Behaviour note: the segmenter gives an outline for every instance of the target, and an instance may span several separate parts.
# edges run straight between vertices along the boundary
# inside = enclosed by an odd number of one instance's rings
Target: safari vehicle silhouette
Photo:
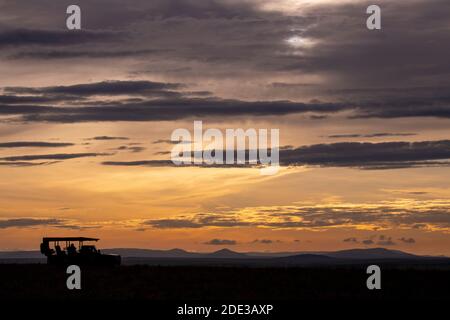
[[[95,241],[96,243],[99,239],[95,238],[77,237],[44,237],[40,246],[40,250],[47,258],[47,264],[56,265],[87,265],[110,266],[116,266],[120,265],[121,261],[120,255],[107,254],[103,254],[93,245],[84,245],[84,242],[90,242]],[[60,244],[65,244],[64,250],[62,249]],[[77,248],[74,243],[78,243],[78,251]],[[49,245],[53,243],[53,248]]]

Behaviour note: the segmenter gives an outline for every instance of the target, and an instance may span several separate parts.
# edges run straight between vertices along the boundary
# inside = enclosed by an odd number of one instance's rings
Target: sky
[[[66,9],[73,1],[0,1],[0,250],[36,250],[43,236],[99,236],[99,247],[181,248],[193,251],[214,251],[225,247],[238,251],[325,251],[359,248],[382,247],[421,254],[450,255],[450,75],[450,21],[450,3],[446,0],[371,1],[293,0],[186,0],[76,1],[81,8],[82,30],[66,30]],[[258,168],[246,166],[176,166],[170,163],[171,133],[180,127],[193,131],[193,121],[202,121],[205,129],[280,129],[280,169],[276,175],[262,176]],[[366,9],[371,3],[381,6],[382,30],[366,29]]]

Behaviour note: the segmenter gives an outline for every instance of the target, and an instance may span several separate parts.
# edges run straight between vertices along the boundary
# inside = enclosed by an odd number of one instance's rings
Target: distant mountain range
[[[204,253],[190,252],[180,249],[164,250],[134,249],[119,248],[115,249],[108,249],[102,250],[106,253],[114,253],[119,254],[123,257],[156,258],[210,258],[249,259],[280,258],[311,255],[331,258],[342,259],[411,259],[428,258],[396,250],[391,250],[383,248],[358,249],[354,249],[331,252],[254,252],[240,253],[227,249],[223,249],[210,253]]]
[[[106,249],[100,250],[104,253],[113,253],[121,255],[124,258],[155,258],[204,259],[276,259],[279,261],[292,259],[317,260],[330,261],[334,259],[353,260],[368,260],[372,259],[376,260],[385,259],[428,259],[433,257],[423,256],[416,255],[396,250],[391,250],[383,248],[354,249],[330,252],[256,252],[239,253],[228,249],[223,249],[210,253],[189,252],[181,249],[160,250],[129,248],[116,248],[114,249]],[[44,258],[42,254],[38,251],[5,251],[0,253],[0,259],[35,259]],[[442,257],[435,257],[433,258],[444,258]]]

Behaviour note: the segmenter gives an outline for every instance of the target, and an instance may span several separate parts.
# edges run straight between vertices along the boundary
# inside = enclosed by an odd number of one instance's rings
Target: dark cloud
[[[120,151],[127,150],[128,147],[126,146],[121,146],[116,148],[112,148],[109,150],[113,150]]]
[[[416,242],[414,238],[409,238],[401,237],[403,238],[399,238],[398,240],[404,243],[409,244],[415,244]]]
[[[204,243],[204,244],[211,245],[236,245],[237,243],[238,242],[234,240],[222,239],[213,239]]]
[[[225,99],[206,95],[202,92],[182,92],[183,85],[176,83],[166,83],[146,81],[105,81],[96,83],[49,87],[7,87],[3,90],[9,95],[3,96],[4,104],[0,106],[0,114],[21,115],[20,121],[39,121],[68,123],[75,122],[120,121],[157,121],[186,119],[196,117],[205,117],[268,116],[277,116],[301,113],[314,113],[310,117],[323,119],[323,116],[342,111],[352,111],[350,118],[367,118],[371,117],[386,118],[419,116],[424,117],[450,117],[450,92],[442,96],[418,97],[413,96],[384,99],[380,97],[375,100],[363,101],[354,100],[329,102],[314,101],[306,103],[287,100],[262,101],[249,101]],[[376,133],[365,135],[334,135],[330,138],[357,137],[385,137],[414,135],[410,133]],[[102,101],[88,100],[97,95],[103,95],[112,97]],[[135,95],[143,98],[119,99],[120,95]],[[58,105],[46,105],[46,102],[58,101]]]
[[[85,84],[81,84],[66,86],[43,87],[39,88],[21,87],[7,87],[3,90],[8,93],[23,94],[65,94],[82,96],[101,95],[121,95],[144,94],[155,91],[158,91],[170,89],[177,89],[182,86],[179,84],[144,81],[103,81],[105,82],[100,82]]]
[[[42,219],[24,218],[20,218],[18,219],[14,219],[0,220],[0,229],[12,228],[16,227],[17,228],[21,228],[37,226],[56,226],[60,225],[64,222],[63,221],[58,219]]]
[[[392,246],[397,244],[391,240],[385,240],[383,241],[379,241],[378,240],[377,245],[388,246]]]
[[[19,46],[69,46],[79,44],[83,44],[108,40],[111,40],[120,35],[110,32],[98,31],[78,30],[75,32],[69,32],[66,30],[48,30],[26,29],[16,29],[12,30],[5,30],[0,33],[0,48],[14,47]]]
[[[73,224],[67,220],[52,218],[18,218],[14,219],[6,219],[0,220],[0,229],[15,228],[47,227],[57,228],[61,229],[80,230],[95,228],[99,228],[102,226],[81,226]]]
[[[316,87],[319,85],[312,83],[289,83],[276,82],[271,84],[271,86],[275,88],[282,88],[295,89],[307,87]]]
[[[91,226],[83,226],[67,224],[64,224],[60,225],[56,225],[53,227],[60,229],[76,230],[80,230],[97,229],[103,227],[101,226],[95,226],[97,225]]]
[[[450,5],[447,0],[414,1],[410,2],[390,1],[384,1],[378,3],[383,9],[383,26],[381,31],[377,33],[369,33],[365,27],[365,17],[360,14],[365,11],[368,3],[333,4],[329,3],[311,9],[323,17],[321,21],[305,31],[302,36],[320,41],[317,45],[304,53],[304,58],[293,63],[288,67],[306,72],[323,72],[339,75],[339,81],[347,82],[359,87],[366,85],[382,87],[389,83],[394,87],[401,83],[405,84],[421,82],[438,84],[440,79],[444,79],[450,70],[445,61],[450,51],[450,46],[446,44],[441,45],[446,39],[447,22]]]
[[[309,118],[324,119],[328,114],[343,111],[352,111],[349,118],[366,118],[371,117],[386,118],[419,116],[424,117],[450,117],[450,90],[446,87],[429,88],[425,87],[392,95],[388,89],[386,95],[376,95],[372,97],[348,96],[344,99],[334,97],[328,103],[315,100],[305,103],[291,100],[251,101],[224,99],[212,96],[209,91],[182,91],[186,86],[179,83],[168,83],[143,80],[123,81],[111,80],[101,82],[76,84],[67,86],[35,87],[6,87],[2,89],[7,95],[0,96],[0,114],[22,115],[21,120],[26,121],[71,122],[102,121],[153,121],[186,119],[193,117],[228,117],[249,115],[258,116],[276,116],[300,113],[313,113]],[[355,134],[331,135],[330,138],[353,138],[362,137],[367,138],[382,137],[411,136],[415,133],[391,133],[381,132],[370,134]],[[108,96],[109,98],[102,101],[91,100],[93,96]],[[128,99],[119,99],[120,95],[139,96]],[[50,104],[57,101],[57,105]]]
[[[345,242],[357,244],[357,243],[361,243],[364,245],[371,245],[388,246],[392,246],[397,244],[392,240],[392,237],[390,237],[383,235],[379,235],[377,236],[373,236],[368,239],[365,239],[361,241],[354,237],[352,237],[342,240]]]
[[[146,148],[138,146],[127,146],[123,145],[125,146],[120,146],[116,148],[112,148],[111,150],[120,151],[128,151],[134,153],[138,153],[143,151],[147,149]]]
[[[412,133],[372,133],[370,134],[343,134],[329,135],[328,138],[367,138],[386,137],[395,137],[414,136],[418,134]]]
[[[129,140],[129,138],[127,137],[121,137],[105,136],[96,136],[96,137],[85,139],[88,140],[97,140],[101,141],[116,140]]]
[[[72,143],[63,143],[43,142],[37,141],[33,142],[27,141],[19,141],[15,142],[6,142],[0,143],[0,148],[12,148],[33,147],[41,147],[45,148],[58,147],[66,147],[75,145]]]
[[[448,75],[450,71],[447,61],[450,51],[447,41],[448,16],[450,6],[447,0],[430,0],[410,1],[380,0],[383,11],[383,29],[378,32],[369,32],[365,26],[367,2],[343,3],[335,0],[319,5],[312,3],[298,11],[294,5],[291,12],[261,10],[268,1],[234,1],[220,0],[205,2],[186,0],[158,0],[152,1],[134,0],[125,2],[100,0],[95,3],[81,0],[77,3],[87,12],[82,25],[91,30],[119,30],[127,36],[116,38],[114,42],[94,41],[77,32],[57,31],[38,31],[44,26],[64,26],[64,4],[46,1],[41,6],[20,1],[5,5],[2,12],[9,17],[4,23],[33,25],[25,30],[7,30],[2,33],[4,45],[57,45],[61,43],[78,43],[78,47],[68,50],[28,50],[11,53],[24,57],[31,54],[46,60],[78,56],[88,61],[101,55],[109,57],[159,50],[147,65],[138,65],[152,70],[153,65],[170,65],[171,70],[184,70],[179,73],[194,76],[207,73],[219,78],[225,73],[235,75],[237,79],[243,74],[270,76],[282,72],[295,75],[318,76],[323,80],[317,85],[299,81],[291,84],[279,79],[271,87],[282,90],[287,88],[313,89],[323,93],[331,90],[333,95],[372,97],[376,89],[404,87],[430,87],[449,84]],[[296,46],[287,39],[307,39],[313,45]],[[379,97],[399,95],[393,90],[381,90]],[[404,107],[402,111],[408,113],[415,110]],[[342,87],[342,83],[350,87],[347,92]],[[83,44],[89,40],[89,49]],[[134,48],[130,52],[122,48]],[[61,40],[62,35],[70,40]]]
[[[250,1],[240,1],[238,2],[222,1],[200,2],[196,1],[162,0],[156,0],[151,6],[153,10],[149,12],[149,16],[154,17],[163,17],[164,19],[179,18],[210,19],[215,19],[219,18],[233,20],[237,20],[248,17],[254,17],[256,9],[255,4]]]
[[[253,243],[268,244],[272,244],[276,241],[269,239],[257,239],[253,241]]]
[[[5,104],[0,104],[0,115],[17,115],[36,114],[50,112],[56,110],[57,108],[42,105],[24,104],[17,105]]]
[[[116,59],[130,57],[135,57],[146,56],[160,52],[160,50],[142,49],[144,50],[127,50],[105,51],[96,50],[92,51],[54,51],[56,50],[48,51],[39,51],[21,52],[13,55],[8,58],[13,59],[35,59],[44,60],[67,59],[81,59],[85,58],[90,59],[109,59],[113,58]]]
[[[323,103],[309,104],[284,101],[270,101],[252,102],[233,100],[226,100],[214,98],[177,98],[175,99],[157,99],[133,103],[125,103],[117,102],[112,105],[108,103],[104,105],[73,107],[57,107],[10,105],[2,107],[0,113],[7,114],[23,114],[20,120],[32,122],[36,121],[69,123],[76,122],[119,121],[161,121],[185,119],[195,117],[228,117],[249,115],[258,116],[277,116],[295,113],[316,112],[336,112],[346,108],[343,104]]]
[[[134,153],[138,153],[143,151],[147,149],[143,147],[133,146],[135,147],[129,147],[126,149]]]
[[[201,228],[207,226],[225,227],[246,226],[250,226],[253,224],[248,222],[239,221],[239,219],[226,217],[224,216],[222,217],[218,215],[200,215],[194,219],[170,219],[148,220],[144,222],[144,225],[148,225],[160,229],[166,229],[189,228]]]
[[[158,139],[160,140],[156,140],[151,143],[156,144],[177,144],[181,142],[177,141],[173,141],[168,139]],[[192,143],[189,141],[187,142],[185,143]]]
[[[286,147],[279,150],[280,160],[280,164],[284,166],[312,166],[335,167],[349,167],[374,170],[407,168],[423,166],[449,166],[450,162],[438,160],[446,160],[450,159],[450,140],[444,140],[440,141],[404,142],[363,143],[357,142],[347,142],[328,144],[320,144],[296,148]],[[127,166],[140,166],[157,167],[176,166],[169,160],[141,160],[139,161],[109,161],[101,163],[104,165]],[[230,165],[220,165],[210,166],[202,164],[187,164],[182,166],[217,167],[228,168]],[[241,167],[245,168],[250,166],[249,165],[232,165],[234,167]],[[246,157],[248,160],[248,149]],[[216,151],[220,153],[224,151]]]
[[[27,96],[5,95],[0,95],[0,104],[19,104],[38,103],[36,104],[43,103],[47,103],[51,102],[60,101],[62,97],[56,97],[34,96],[27,95]]]
[[[94,157],[111,155],[112,154],[100,153],[75,153],[71,154],[54,154],[32,155],[26,155],[14,156],[4,157],[0,158],[0,160],[11,161],[23,161],[46,160],[64,160],[80,158],[89,157]]]
[[[184,228],[200,228],[203,226],[189,220],[183,219],[161,219],[159,220],[150,220],[145,222],[144,225],[148,225],[154,227],[154,228],[163,229]]]
[[[173,162],[170,160],[143,160],[141,161],[108,161],[102,162],[102,165],[113,166],[131,166],[129,167],[136,166],[159,167],[169,167],[174,166]]]
[[[154,155],[170,155],[171,153],[171,151],[158,151],[160,152],[155,152]]]
[[[0,166],[19,167],[25,167],[42,166],[49,165],[57,163],[59,163],[59,161],[43,162],[39,162],[19,161],[0,161]]]
[[[441,141],[400,142],[366,143],[348,142],[329,144],[321,144],[301,147],[289,150],[280,150],[280,162],[285,165],[308,165],[331,166],[340,166],[378,169],[389,168],[408,167],[422,165],[434,165],[429,161],[450,159],[450,140],[443,140]],[[449,165],[446,163],[437,163],[437,165]]]
[[[450,110],[449,105],[450,99],[446,98],[441,102],[435,100],[437,99],[430,98],[426,100],[415,99],[412,97],[408,99],[403,99],[406,101],[398,101],[397,103],[388,101],[384,103],[368,103],[361,107],[358,113],[350,118],[360,119],[369,118],[390,118],[423,117],[450,118]]]
[[[392,237],[389,237],[384,235],[380,235],[378,238],[378,241],[376,243],[377,245],[388,246],[392,246],[397,244],[392,240]]]
[[[74,57],[85,59],[104,57],[130,57],[152,55],[153,64],[170,65],[170,69],[191,75],[218,74],[222,68],[239,78],[241,72],[259,77],[261,72],[269,78],[274,73],[316,75],[323,78],[323,84],[274,82],[270,87],[275,89],[298,88],[311,88],[319,99],[325,96],[326,108],[317,103],[301,103],[292,98],[283,104],[253,97],[250,101],[233,101],[231,108],[228,102],[217,98],[204,101],[177,100],[172,98],[184,95],[180,92],[169,92],[181,88],[143,88],[134,83],[132,89],[116,86],[107,90],[98,84],[82,84],[59,88],[81,96],[87,94],[150,94],[173,99],[169,101],[144,101],[141,106],[113,101],[98,108],[62,108],[33,112],[26,110],[28,121],[76,122],[81,121],[141,121],[174,120],[197,116],[277,115],[304,112],[319,112],[311,119],[325,119],[323,114],[351,109],[357,117],[380,117],[384,118],[422,116],[431,117],[449,117],[448,58],[450,47],[447,43],[447,15],[441,13],[449,9],[448,0],[415,1],[407,4],[396,1],[383,1],[384,30],[378,33],[370,32],[364,27],[365,4],[352,4],[328,3],[323,6],[311,6],[302,13],[285,13],[260,9],[261,3],[257,1],[234,2],[226,1],[215,1],[211,4],[201,4],[186,0],[162,1],[131,1],[126,4],[109,3],[101,10],[90,10],[87,25],[96,25],[106,30],[119,26],[127,36],[117,38],[114,43],[96,41],[88,47],[52,50],[29,50],[10,53],[14,56],[41,58],[47,60]],[[2,33],[5,43],[20,45],[39,43],[57,44],[63,42],[83,44],[94,32],[40,31],[36,29],[18,31],[6,31]],[[294,37],[310,39],[314,45],[303,47],[291,46],[287,40]],[[25,5],[8,7],[12,16],[19,16]],[[48,2],[47,11],[55,10],[55,6]],[[86,8],[92,8],[93,4],[82,2]],[[40,89],[41,93],[50,94],[49,90]],[[153,71],[154,65],[143,66]],[[59,40],[63,35],[71,40]],[[344,82],[350,89],[341,88]],[[420,30],[410,25],[421,25]],[[22,113],[17,108],[13,114]],[[197,67],[190,67],[194,61]]]

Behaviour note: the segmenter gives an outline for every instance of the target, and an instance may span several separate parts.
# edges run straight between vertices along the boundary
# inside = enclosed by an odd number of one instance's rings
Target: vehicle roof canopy
[[[66,241],[77,241],[81,242],[86,241],[96,241],[100,240],[96,238],[78,237],[44,237],[43,240],[43,242],[47,242]]]

